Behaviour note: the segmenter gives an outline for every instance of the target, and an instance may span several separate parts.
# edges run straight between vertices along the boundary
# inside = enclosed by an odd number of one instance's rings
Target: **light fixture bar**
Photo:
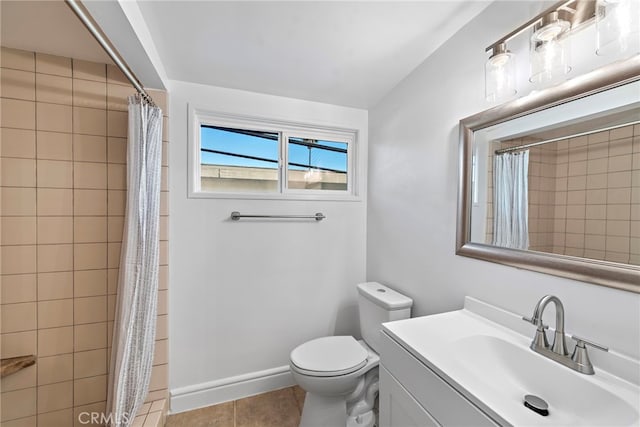
[[[595,17],[595,0],[561,0],[543,11],[536,16],[515,29],[486,48],[485,52],[490,52],[495,46],[508,41],[537,24],[542,18],[550,13],[560,10],[568,11],[572,15],[571,24],[572,30],[579,25]],[[568,6],[574,4],[573,8]]]

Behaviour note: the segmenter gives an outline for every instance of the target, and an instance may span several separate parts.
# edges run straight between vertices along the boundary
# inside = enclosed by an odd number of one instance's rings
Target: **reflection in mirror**
[[[637,82],[474,132],[472,165],[471,242],[480,243],[507,248],[528,250],[640,266],[640,88]]]

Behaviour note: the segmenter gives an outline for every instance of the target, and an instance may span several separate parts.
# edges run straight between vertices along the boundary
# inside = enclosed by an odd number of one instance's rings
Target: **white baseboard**
[[[170,390],[170,413],[177,413],[238,399],[295,385],[288,365],[261,371],[253,372],[246,374],[174,389]]]

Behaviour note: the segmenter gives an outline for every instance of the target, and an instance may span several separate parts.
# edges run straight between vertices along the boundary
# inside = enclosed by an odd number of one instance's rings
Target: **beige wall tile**
[[[3,334],[0,335],[0,353],[2,358],[7,358],[28,355],[37,353],[37,344],[36,331],[26,331],[28,332],[23,332]]]
[[[33,52],[9,48],[5,47],[1,47],[0,60],[1,66],[4,68],[8,68],[29,71],[35,71],[35,55]]]
[[[567,188],[569,190],[583,190],[586,188],[587,178],[586,176],[575,176],[573,177],[568,177],[568,181]]]
[[[68,77],[64,77],[38,73],[36,76],[36,98],[38,102],[50,103],[57,104],[72,105],[73,101],[72,94],[72,79]]]
[[[607,192],[607,204],[629,204],[631,201],[631,188],[609,188]]]
[[[612,140],[609,145],[609,156],[611,157],[624,155],[628,155],[632,153],[633,143],[633,139],[629,137],[630,138],[616,140]]]
[[[589,160],[587,164],[587,171],[589,175],[606,173],[608,170],[608,158],[600,158]]]
[[[5,274],[17,274],[36,273],[36,246],[28,246],[4,246],[0,248],[2,273]]]
[[[51,217],[38,217],[37,223],[38,231],[38,244],[56,244],[73,243],[73,217],[69,216]]]
[[[69,353],[73,352],[73,327],[60,327],[62,328],[42,329],[38,329],[38,356],[41,357]]]
[[[628,252],[623,253],[613,252],[606,252],[605,256],[605,260],[608,261],[629,264],[629,262],[630,256]]]
[[[73,379],[73,354],[69,353],[46,357],[39,357],[37,362],[38,370],[38,384],[43,385],[68,381]]]
[[[74,259],[74,266],[76,271],[81,270],[88,270],[103,269],[107,268],[107,243],[81,243],[79,244],[75,244]]]
[[[158,298],[157,305],[158,315],[163,315],[168,314],[168,291],[166,290],[161,290],[159,291],[158,292]]]
[[[80,79],[104,82],[106,83],[106,65],[104,64],[73,59],[73,75],[74,79]]]
[[[104,401],[106,399],[107,385],[107,376],[105,375],[81,379],[79,379],[74,381],[74,405],[77,406],[91,403]]]
[[[108,245],[108,268],[119,268],[120,258],[121,244],[117,242],[109,242]]]
[[[156,339],[167,339],[169,338],[168,333],[168,316],[166,315],[160,315],[157,320],[156,329]]]
[[[163,111],[163,115],[167,115],[168,111],[168,95],[166,91],[160,90],[148,90],[149,95],[152,97],[156,105]]]
[[[585,249],[584,256],[584,257],[593,259],[604,260],[606,254],[604,250],[597,250]]]
[[[117,289],[119,276],[119,269],[117,268],[110,268],[112,269],[108,269],[107,278],[107,294],[115,294],[117,293]]]
[[[169,267],[166,265],[162,266],[159,266],[159,282],[158,289],[161,290],[168,289],[168,287]]]
[[[601,143],[607,141],[609,141],[609,131],[601,131],[603,132],[594,133],[587,136],[589,145],[590,144],[594,144]],[[584,138],[586,137],[581,137]]]
[[[69,189],[39,189],[37,191],[38,215],[47,216],[67,216],[73,214],[73,192]]]
[[[640,220],[640,204],[632,204],[631,207],[630,219],[634,221],[636,221]]]
[[[630,224],[630,236],[634,238],[636,238],[640,237],[640,221],[631,221]]]
[[[113,163],[126,164],[127,160],[127,147],[126,138],[121,138],[109,137],[108,140],[107,150],[108,152],[108,162]]]
[[[88,189],[107,189],[107,164],[102,163],[76,162],[74,165],[74,174],[73,178],[75,188]]]
[[[143,427],[161,427],[163,424],[161,420],[162,420],[162,414],[159,412],[155,412],[148,414],[143,425]]]
[[[107,115],[105,110],[101,109],[78,107],[73,107],[73,133],[103,136],[107,135],[106,131],[107,121]]]
[[[161,190],[164,191],[169,191],[169,182],[168,167],[161,167]],[[547,188],[552,189],[554,186],[554,180],[547,182]]]
[[[94,270],[78,271],[74,272],[74,297],[80,297],[107,295],[107,270]]]
[[[36,188],[3,188],[1,194],[2,215],[9,216],[32,216],[36,215]]]
[[[100,136],[76,134],[78,135],[74,135],[73,149],[74,161],[91,162],[106,162],[107,153],[106,142],[106,137]]]
[[[640,238],[635,237],[631,237],[630,240],[630,252],[631,254],[640,255]]]
[[[168,166],[169,164],[169,154],[168,143],[164,142],[163,141],[162,162],[162,166]],[[491,198],[491,194],[489,194],[488,197]]]
[[[1,217],[1,245],[31,245],[36,244],[36,217]]]
[[[108,242],[122,242],[124,220],[124,216],[109,216],[108,219]]]
[[[147,397],[144,402],[151,402],[156,400],[161,399],[167,398],[168,395],[167,390],[158,390],[156,391],[150,391],[147,396]]]
[[[38,427],[65,426],[69,426],[73,425],[73,412],[71,408],[57,411],[44,413],[38,415],[37,419]]]
[[[586,204],[606,204],[607,196],[607,189],[598,189],[596,190],[588,190],[586,193]]]
[[[167,372],[168,374],[167,366],[169,365],[158,365],[153,367],[152,372],[149,388],[150,391],[165,389],[167,388]]]
[[[74,219],[74,241],[77,243],[103,243],[107,241],[107,217],[101,216],[76,216]]]
[[[37,159],[63,160],[72,160],[72,134],[68,133],[37,131]]]
[[[75,326],[74,347],[76,351],[83,351],[103,348],[107,347],[107,322],[100,322],[98,323],[84,324]]]
[[[119,84],[107,84],[108,105],[107,109],[111,110],[128,111],[128,97],[135,94],[136,90],[131,86],[126,86]]]
[[[32,365],[8,376],[4,377],[0,383],[0,388],[2,392],[14,391],[17,390],[24,389],[36,386],[36,366]]]
[[[33,130],[35,129],[36,121],[36,106],[35,102],[3,98],[0,101],[0,126],[10,128],[15,128]]]
[[[28,416],[30,417],[18,418],[20,419],[15,419],[8,421],[2,423],[2,427],[36,427],[37,425],[36,424],[37,420],[36,416]]]
[[[90,190],[76,189],[74,192],[74,215],[81,215],[90,216],[95,215],[107,215],[107,194],[106,190]]]
[[[587,173],[587,161],[574,161],[576,162],[572,162],[568,163],[568,176],[573,176],[586,175]]]
[[[38,288],[38,301],[64,299],[73,297],[74,284],[73,279],[73,273],[69,271],[65,272],[39,273],[37,286]]]
[[[165,142],[169,142],[169,122],[168,117],[164,116],[163,119],[162,126],[163,124],[162,131],[162,141]]]
[[[107,298],[107,320],[110,321],[114,321],[115,319],[116,303],[116,295],[108,295]]]
[[[36,276],[33,274],[22,274],[20,275],[5,275],[0,278],[0,282],[1,298],[2,304],[6,304],[21,303],[35,301],[37,296],[36,291]]]
[[[66,105],[54,104],[37,102],[36,105],[37,120],[36,122],[37,130],[42,131],[46,131],[70,133],[72,130],[72,108]]]
[[[111,84],[122,84],[128,86],[132,85],[124,75],[115,65],[107,64],[107,82]]]
[[[2,407],[1,420],[4,427],[6,421],[19,418],[27,417],[36,413],[36,389],[35,387],[3,393],[1,394],[0,403],[0,407]]]
[[[606,206],[606,220],[622,220],[627,221],[631,219],[630,214],[629,205],[620,205],[610,204]]]
[[[0,315],[1,321],[0,326],[0,330],[3,334],[8,333],[12,333],[33,330],[37,329],[36,305],[33,301],[27,303],[7,304],[3,304]]]
[[[607,174],[607,188],[625,188],[631,186],[631,171],[624,171],[622,172],[613,172]]]
[[[43,385],[38,387],[37,406],[38,413],[44,413],[72,407],[73,405],[73,381],[67,381],[65,382]]]
[[[21,99],[31,101],[35,101],[35,73],[26,71],[3,68],[0,71],[0,96],[7,98]]]
[[[566,232],[569,233],[573,233],[584,234],[585,230],[585,221],[583,220],[571,219],[572,220],[567,220],[566,225]]]
[[[160,215],[165,216],[169,215],[168,194],[170,193],[162,191],[160,197]]]
[[[630,238],[627,236],[606,236],[606,251],[609,252],[629,253],[630,247]]]
[[[126,112],[116,111],[108,111],[107,116],[107,133],[109,137],[119,137],[126,138],[128,130],[128,115]]]
[[[98,109],[106,109],[107,93],[106,83],[84,80],[74,80],[73,93],[73,97],[74,105],[80,107],[88,107]]]
[[[36,53],[36,72],[41,73],[50,74],[68,77],[72,77],[72,72],[71,59],[63,57],[38,53]]]
[[[609,146],[609,142],[596,143],[598,144],[589,145],[588,150],[588,158],[589,160],[593,159],[606,158],[608,157]]]
[[[566,218],[569,219],[583,219],[587,218],[592,219],[597,219],[595,218],[590,218],[586,215],[589,205],[585,206],[586,205],[570,205],[568,206],[567,207],[567,213]]]
[[[168,340],[157,340],[155,343],[153,365],[159,365],[168,363]]]
[[[37,180],[39,188],[72,188],[73,182],[73,163],[68,161],[48,160],[38,160],[37,167]]]
[[[37,251],[38,255],[38,272],[46,272],[69,271],[74,269],[73,245],[69,244],[57,244],[53,245],[38,245]]]
[[[633,136],[633,127],[631,124],[630,126],[626,126],[624,127],[611,130],[610,133],[609,139],[612,141],[624,138],[628,138]]]
[[[2,158],[0,165],[1,173],[0,175],[1,185],[11,187],[35,187],[35,174],[36,170],[35,165],[35,160],[31,159],[11,158]]]
[[[159,229],[159,239],[162,240],[169,240],[169,232],[168,217],[164,216],[160,216]]]
[[[73,325],[73,299],[63,299],[59,300],[38,301],[38,328],[54,328]]]
[[[107,296],[96,296],[98,297],[74,298],[74,321],[76,325],[88,323],[95,323],[107,321]]]
[[[127,178],[126,165],[118,164],[108,164],[108,188],[111,189],[126,190],[127,186]]]
[[[609,157],[608,162],[608,172],[616,172],[627,171],[631,170],[632,162],[632,157],[630,153],[626,155],[619,156],[613,157]]]
[[[101,349],[74,353],[74,378],[84,378],[107,374],[107,348]]]
[[[611,220],[606,222],[606,232],[607,236],[623,236],[630,237],[630,221],[621,221]]]
[[[120,216],[125,215],[125,211],[127,192],[126,190],[108,190],[108,215],[113,216]]]
[[[36,146],[35,131],[31,130],[4,128],[0,129],[0,136],[2,143],[0,146],[0,155],[3,157],[26,158],[35,158],[35,148]]]

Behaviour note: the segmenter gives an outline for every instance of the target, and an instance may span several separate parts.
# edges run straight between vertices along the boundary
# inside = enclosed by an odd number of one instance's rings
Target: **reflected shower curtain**
[[[527,249],[529,244],[528,233],[528,176],[529,150],[519,152],[499,154],[494,157],[493,185],[493,245],[510,248],[521,249]]]
[[[128,427],[145,399],[150,381],[154,349],[157,309],[159,246],[159,205],[161,184],[162,118],[161,110],[135,96],[129,98],[128,114],[127,183],[128,193],[120,263],[117,301],[110,369],[107,414],[111,426]]]

